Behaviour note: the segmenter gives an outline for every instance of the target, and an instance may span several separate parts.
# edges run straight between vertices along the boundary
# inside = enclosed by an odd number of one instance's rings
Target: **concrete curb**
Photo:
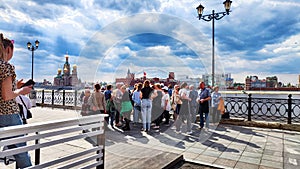
[[[240,126],[257,127],[263,128],[278,129],[294,131],[300,131],[300,124],[285,124],[277,122],[258,121],[248,121],[244,119],[222,119],[220,122],[220,124],[238,125]]]

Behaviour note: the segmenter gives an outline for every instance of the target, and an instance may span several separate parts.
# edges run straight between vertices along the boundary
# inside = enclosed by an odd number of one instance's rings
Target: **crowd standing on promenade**
[[[175,132],[178,133],[184,131],[188,134],[193,134],[193,125],[199,125],[198,129],[209,130],[210,121],[215,125],[220,119],[221,115],[219,109],[219,104],[222,97],[218,91],[219,87],[215,86],[212,91],[206,87],[204,82],[200,82],[197,91],[195,85],[189,85],[185,82],[179,85],[167,86],[159,83],[151,84],[150,80],[146,80],[142,83],[136,83],[131,91],[130,88],[122,83],[117,83],[115,90],[112,85],[107,85],[105,90],[99,90],[104,88],[97,84],[94,85],[94,90],[91,95],[90,90],[86,89],[81,100],[82,100],[82,116],[83,116],[101,113],[105,113],[110,116],[106,120],[107,124],[113,128],[117,127],[125,131],[130,131],[131,128],[141,124],[141,131],[146,132],[152,130],[156,132],[160,132],[161,125],[170,126],[170,119],[173,119]],[[200,123],[198,124],[196,119],[197,113],[200,118]],[[183,130],[183,123],[187,125]]]
[[[141,131],[146,132],[153,130],[159,132],[162,125],[170,126],[171,113],[173,114],[174,128],[177,133],[182,132],[182,123],[187,123],[186,134],[192,134],[192,123],[196,123],[196,113],[200,114],[200,129],[204,128],[204,121],[206,124],[205,128],[209,130],[209,108],[211,98],[212,100],[212,110],[214,123],[219,119],[220,113],[218,113],[218,109],[221,96],[218,92],[218,86],[212,94],[212,95],[203,82],[200,83],[198,92],[194,90],[194,86],[183,83],[179,85],[171,86],[167,86],[157,83],[152,85],[148,79],[142,83],[135,84],[133,90],[129,90],[127,86],[121,83],[117,83],[115,90],[112,85],[102,86],[95,84],[93,92],[86,88],[81,97],[82,105],[81,115],[85,116],[97,114],[110,114],[105,120],[107,125],[111,125],[112,128],[118,127],[125,131],[131,131],[131,121],[133,120],[133,126],[137,126],[137,124],[142,123]],[[14,65],[8,62],[13,58],[14,45],[14,41],[3,37],[3,34],[0,34],[0,123],[0,127],[5,127],[26,124],[26,118],[29,118],[27,113],[31,106],[29,100],[23,96],[29,94],[32,90],[32,85],[25,86],[22,80],[17,81]],[[17,168],[25,168],[32,165],[28,151],[14,155]],[[8,149],[18,148],[26,145],[25,142],[7,146]],[[133,112],[133,119],[130,117]]]

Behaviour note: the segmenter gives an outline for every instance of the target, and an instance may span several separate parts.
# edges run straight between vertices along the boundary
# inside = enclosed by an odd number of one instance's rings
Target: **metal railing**
[[[296,123],[300,123],[300,99],[292,99],[292,95],[290,93],[286,99],[268,98],[252,98],[252,94],[248,94],[248,97],[225,97],[225,106],[226,112],[230,113],[230,116],[244,118],[250,121],[253,119],[257,120],[272,121],[283,122],[287,122],[287,124]]]
[[[55,107],[68,108],[72,108],[81,107],[81,103],[80,98],[81,92],[79,92],[76,90],[36,90],[36,103],[40,106]]]
[[[285,122],[289,124],[294,123],[300,123],[300,99],[293,99],[291,93],[286,99],[270,98],[256,98],[252,97],[252,94],[248,94],[247,97],[225,97],[225,106],[226,112],[230,113],[230,116],[235,117],[244,118],[251,122],[252,119],[259,120]],[[37,98],[36,103],[41,106],[53,107],[68,108],[81,108],[81,103],[80,99],[81,91],[71,90],[37,90]]]

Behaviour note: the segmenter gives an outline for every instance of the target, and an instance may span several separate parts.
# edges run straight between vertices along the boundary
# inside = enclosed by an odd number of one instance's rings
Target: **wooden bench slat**
[[[97,124],[91,124],[82,126],[78,126],[78,125],[72,128],[69,128],[57,131],[48,131],[48,133],[39,134],[35,135],[26,135],[21,137],[17,137],[8,139],[1,140],[0,142],[0,146],[5,146],[13,144],[25,142],[39,139],[43,139],[43,138],[55,136],[63,134],[68,134],[72,132],[80,131],[88,129],[95,128],[99,127],[99,124],[95,123]],[[103,124],[100,124],[101,128],[103,127]]]
[[[87,165],[83,167],[80,168],[82,169],[87,169],[96,168],[98,166],[103,165],[103,160],[98,160],[100,161],[96,161],[95,163]]]
[[[64,162],[73,158],[75,158],[85,155],[95,152],[100,151],[103,149],[103,146],[98,146],[87,150],[74,154],[64,157],[51,161],[49,161],[49,162],[34,166],[27,168],[30,169],[45,168],[51,166]],[[101,152],[101,157],[103,157],[103,155]]]
[[[105,138],[105,130],[104,126],[105,122],[104,117],[109,116],[106,114],[101,114],[97,115],[87,116],[80,118],[76,118],[45,122],[14,126],[0,128],[0,147],[20,143],[31,141],[35,141],[35,144],[11,149],[5,149],[7,150],[0,149],[0,158],[7,157],[24,152],[28,152],[36,149],[35,158],[38,162],[40,158],[40,149],[53,146],[66,144],[66,142],[70,142],[96,136],[97,140],[91,147],[74,154],[62,157],[62,158],[52,160],[52,161],[30,167],[31,168],[47,168],[47,166],[53,166],[59,164],[64,168],[69,168],[74,166],[85,165],[84,169],[89,167],[89,168],[98,166],[104,163],[103,153],[98,152],[104,152]],[[86,133],[80,132],[83,130],[87,130],[89,129],[98,129],[93,131],[93,130]],[[66,161],[70,161],[66,163],[61,163]]]
[[[78,135],[65,138],[55,140],[46,142],[45,143],[41,143],[33,145],[29,145],[22,147],[20,147],[12,149],[8,149],[4,151],[0,152],[0,157],[10,156],[16,154],[22,153],[23,152],[27,152],[31,150],[39,149],[44,147],[48,147],[54,145],[71,141],[81,139],[98,135],[103,134],[104,131],[102,130],[97,130],[95,131],[86,133]]]
[[[82,165],[84,163],[90,162],[91,161],[95,161],[96,163],[96,159],[99,159],[103,157],[103,156],[102,152],[101,154],[96,154],[86,158],[84,158],[80,160],[75,161],[69,164],[59,168],[57,169],[68,169],[73,168],[77,166]]]
[[[106,114],[102,114],[98,115],[86,116],[82,118],[75,118],[57,121],[46,122],[29,124],[23,125],[12,126],[0,128],[0,134],[1,132],[0,139],[21,135],[24,135],[28,133],[32,133],[39,132],[46,130],[54,129],[76,125],[84,125],[90,123],[96,123],[101,122],[99,123],[104,123],[104,116]]]

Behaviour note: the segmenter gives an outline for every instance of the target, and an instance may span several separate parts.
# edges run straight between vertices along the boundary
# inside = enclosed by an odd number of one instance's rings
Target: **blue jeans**
[[[208,107],[202,107],[200,104],[199,108],[199,112],[198,112],[200,116],[200,127],[203,128],[204,126],[204,120],[203,115],[205,114],[206,129],[207,128],[209,128],[209,111]]]
[[[139,114],[141,110],[141,107],[139,106],[134,106],[133,122],[136,123],[140,122],[139,121]]]
[[[109,111],[110,125],[113,126],[113,122],[115,121],[116,111],[110,112],[112,111]]]
[[[146,129],[150,130],[151,121],[151,117],[152,101],[149,99],[142,99],[141,104],[142,118],[143,124],[143,128]]]
[[[203,114],[205,114],[205,118],[206,126],[204,127],[209,128],[209,113],[200,113],[200,126],[202,129],[204,125],[204,121]]]
[[[14,113],[16,114],[0,115],[0,127],[5,127],[12,126],[21,125],[23,124],[20,116],[18,113]],[[19,154],[14,155],[16,162],[18,168],[23,168],[27,167],[32,166],[32,164],[28,152],[24,152]],[[26,145],[25,141],[24,143],[20,143],[12,145],[7,146],[9,149],[16,148],[24,146],[26,146]]]

